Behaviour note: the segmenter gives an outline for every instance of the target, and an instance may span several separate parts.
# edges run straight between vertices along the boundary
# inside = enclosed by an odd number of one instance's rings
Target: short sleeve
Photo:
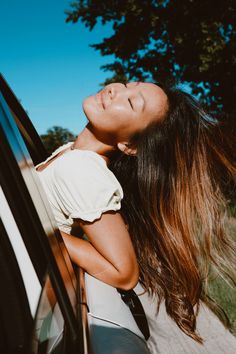
[[[123,191],[118,181],[112,172],[108,168],[105,162],[100,156],[93,152],[89,151],[84,151],[76,150],[66,155],[64,159],[60,159],[57,170],[55,172],[55,186],[57,190],[57,194],[64,211],[68,217],[74,219],[78,218],[86,221],[91,222],[101,217],[102,213],[109,211],[118,211],[121,207],[121,201],[123,197]]]

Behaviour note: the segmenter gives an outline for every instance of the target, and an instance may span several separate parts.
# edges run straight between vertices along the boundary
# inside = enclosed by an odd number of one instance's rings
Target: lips
[[[105,109],[105,105],[104,100],[103,91],[99,91],[95,96],[96,101],[98,102],[99,106],[103,108],[103,110]]]
[[[104,91],[101,91],[101,100],[103,108],[104,110],[105,108],[105,104],[104,95]]]

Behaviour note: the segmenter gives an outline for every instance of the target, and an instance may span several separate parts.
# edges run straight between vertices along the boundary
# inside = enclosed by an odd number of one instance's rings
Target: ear
[[[127,155],[134,156],[137,154],[137,148],[135,147],[130,146],[128,142],[121,142],[117,144],[118,149],[123,152],[123,153]]]

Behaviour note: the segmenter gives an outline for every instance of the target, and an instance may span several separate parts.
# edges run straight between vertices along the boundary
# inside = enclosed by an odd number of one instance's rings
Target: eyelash
[[[130,105],[133,110],[133,106],[132,103],[130,99],[128,99]],[[124,85],[127,89],[127,83],[124,83]]]
[[[133,110],[133,106],[132,103],[130,99],[128,99],[130,105]]]

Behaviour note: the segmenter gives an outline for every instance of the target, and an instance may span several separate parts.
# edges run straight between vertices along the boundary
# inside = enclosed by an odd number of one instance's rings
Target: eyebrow
[[[146,102],[144,97],[141,91],[139,91],[139,93],[143,100],[143,102],[142,113],[144,111]],[[140,82],[139,80],[138,83],[137,81],[135,86],[137,86],[141,83]]]
[[[139,91],[139,93],[143,100],[143,104],[142,111],[144,111],[146,103],[145,99],[141,91]]]
[[[146,103],[145,99],[142,93],[141,92],[140,90],[139,93],[143,100],[143,102],[142,113],[144,111]],[[136,82],[135,86],[137,86],[141,83],[139,82],[140,81]]]

